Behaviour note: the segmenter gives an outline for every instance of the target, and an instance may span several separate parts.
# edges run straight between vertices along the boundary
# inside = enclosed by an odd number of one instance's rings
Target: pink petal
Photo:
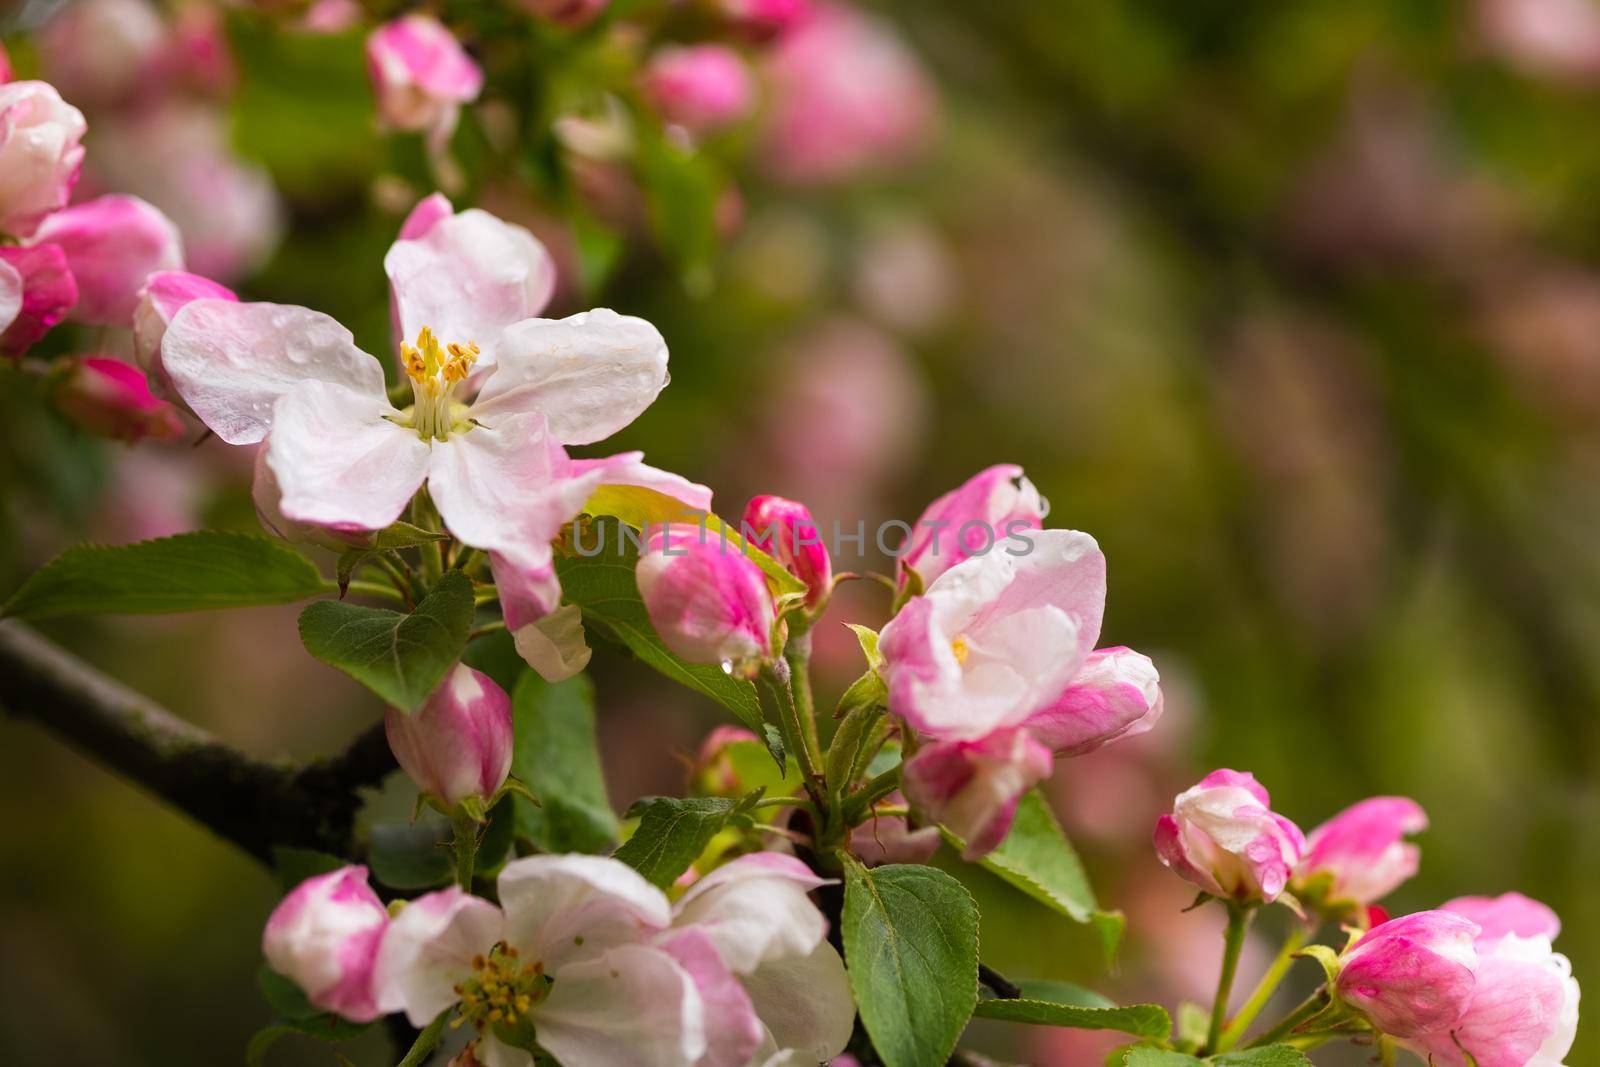
[[[1481,926],[1480,941],[1496,941],[1508,934],[1513,934],[1523,937],[1544,936],[1554,941],[1561,929],[1560,919],[1550,907],[1519,893],[1509,892],[1496,897],[1471,896],[1456,898],[1442,905],[1440,909],[1462,915]]]
[[[471,975],[473,957],[486,954],[502,936],[504,923],[500,910],[487,901],[452,887],[410,900],[390,924],[378,952],[373,969],[373,983],[380,1008],[385,1012],[404,1011],[414,1026],[425,1026],[459,999],[453,988]]]
[[[78,290],[62,248],[55,244],[0,248],[0,260],[17,273],[21,284],[20,302],[9,324],[0,335],[0,355],[17,356],[22,354],[64,318],[78,300]]]
[[[548,998],[532,1009],[540,1044],[564,1067],[615,1067],[625,1064],[641,1067],[692,1067],[708,1050],[706,1009],[693,979],[666,951],[642,945],[622,945],[599,956],[558,967]]]
[[[657,946],[673,957],[693,981],[703,1004],[707,1026],[707,1053],[696,1067],[747,1067],[762,1038],[762,1025],[743,986],[723,961],[714,943],[702,929],[691,927],[674,931],[662,939]]]
[[[976,741],[935,742],[920,748],[904,767],[902,788],[914,806],[965,840],[964,859],[975,860],[996,849],[1008,833],[1022,794],[1052,772],[1052,754],[1023,730],[1002,730]]]
[[[1083,755],[1112,741],[1145,733],[1159,720],[1163,709],[1158,673],[1148,657],[1119,646],[1090,653],[1079,673],[1055,702],[1031,716],[1024,724],[1036,739],[1059,755]]]
[[[34,244],[53,243],[61,247],[77,286],[78,300],[69,313],[73,320],[93,325],[131,326],[140,295],[151,273],[183,268],[183,241],[175,225],[163,212],[142,199],[120,194],[111,194],[58,211],[43,221],[32,239]]]

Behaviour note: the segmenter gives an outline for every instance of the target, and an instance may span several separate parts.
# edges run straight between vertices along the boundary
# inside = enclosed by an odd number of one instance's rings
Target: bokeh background
[[[1368,794],[1410,794],[1431,813],[1421,874],[1389,901],[1400,912],[1458,895],[1518,889],[1554,905],[1578,976],[1600,982],[1600,543],[1600,7],[1583,0],[983,0],[906,0],[836,13],[835,38],[749,47],[763,92],[760,114],[713,141],[620,166],[604,148],[610,120],[592,85],[673,22],[627,2],[584,31],[487,32],[493,3],[475,13],[492,90],[456,136],[462,203],[476,202],[535,229],[563,261],[559,313],[602,304],[654,320],[672,345],[672,385],[644,418],[611,442],[714,487],[725,515],[757,491],[804,499],[824,524],[913,520],[926,502],[992,462],[1020,462],[1052,504],[1051,523],[1093,532],[1111,563],[1106,638],[1154,655],[1167,687],[1168,716],[1152,734],[1058,766],[1049,788],[1108,905],[1127,911],[1131,931],[1116,975],[1107,975],[1088,934],[970,873],[984,909],[984,957],[1013,976],[1064,977],[1125,997],[1205,998],[1214,980],[1221,918],[1179,912],[1191,895],[1154,861],[1147,834],[1170,797],[1216,765],[1252,770],[1306,829]],[[108,81],[132,17],[122,4],[15,8],[6,42],[19,69],[50,78],[90,116],[88,188],[134,190],[170,211],[185,230],[192,261],[254,298],[310,305],[339,317],[373,353],[390,345],[382,257],[403,211],[432,184],[419,144],[377,132],[357,27],[308,32],[288,10],[170,8],[153,15],[164,34],[221,30],[184,69],[195,81],[154,101]],[[30,725],[0,720],[0,1064],[183,1065],[239,1062],[249,1035],[271,1017],[255,988],[260,925],[281,891],[275,876]],[[218,443],[110,445],[63,423],[16,374],[0,399],[0,588],[76,540],[126,541],[204,525],[252,528],[247,459]],[[253,753],[305,756],[334,750],[381,714],[372,697],[301,651],[289,607],[210,617],[77,621],[44,629],[113,674]],[[613,802],[673,789],[718,710],[602,648],[593,661]],[[1106,1042],[975,1028],[972,1047],[1042,1065],[1095,1065]],[[831,619],[818,641],[827,694],[860,672],[852,638]],[[833,616],[877,625],[888,606],[880,589],[857,583]],[[324,1048],[288,1040],[268,1063],[331,1063]],[[121,337],[56,333],[50,343],[80,351],[126,344]],[[1600,1064],[1600,1040],[1582,1029],[1569,1067]],[[382,1060],[376,1043],[348,1050],[361,1063]],[[835,567],[885,570],[878,554]]]

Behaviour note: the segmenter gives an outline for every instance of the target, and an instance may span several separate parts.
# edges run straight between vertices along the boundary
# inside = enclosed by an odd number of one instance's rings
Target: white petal
[[[592,655],[592,649],[587,645],[581,610],[577,605],[565,605],[548,614],[513,631],[514,646],[521,658],[547,681],[558,682],[574,676],[585,669]]]
[[[385,1012],[404,1010],[414,1026],[423,1027],[459,999],[453,988],[470,976],[473,956],[485,955],[502,936],[503,920],[500,910],[489,902],[452,888],[424,895],[406,905],[385,931],[374,969],[374,987],[379,1006]]]
[[[22,310],[24,282],[21,273],[9,263],[0,260],[0,332],[9,327],[15,320]]]
[[[308,380],[284,395],[274,407],[274,425],[267,442],[267,461],[281,488],[280,512],[292,520],[349,529],[383,529],[395,521],[427,475],[430,448],[413,432],[386,419],[396,414],[384,398],[361,394],[338,384]]]
[[[807,956],[827,935],[827,921],[808,896],[809,890],[826,883],[793,857],[775,853],[759,853],[745,856],[713,872],[691,887],[675,908],[674,926],[696,926],[710,937],[731,970],[746,975],[768,960]]]
[[[617,945],[644,942],[671,923],[671,908],[664,894],[626,864],[611,858],[580,855],[542,855],[508,862],[499,877],[500,900],[508,918],[507,941],[528,959],[543,961],[550,972],[573,961],[591,958]]]
[[[597,309],[559,320],[531,319],[506,328],[498,343],[498,367],[486,382],[477,404],[486,417],[490,412],[537,411],[545,414],[554,438],[565,444],[583,444],[602,440],[630,423],[649,406],[667,382],[668,349],[658,330],[643,319],[619,315],[607,309]]]
[[[833,946],[824,940],[808,956],[787,958],[766,963],[742,980],[757,1013],[777,1048],[799,1050],[807,1064],[826,1061],[841,1053],[851,1037],[856,1011],[844,965]]]
[[[217,299],[200,299],[187,304],[175,315],[162,342],[162,363],[174,389],[210,429],[229,444],[247,444],[263,440],[272,425],[274,402],[297,384],[309,380],[337,383],[365,396],[383,397],[384,381],[381,364],[355,346],[351,333],[329,316],[300,307],[262,303],[239,303]]]
[[[706,1041],[703,1003],[691,977],[665,952],[642,945],[622,945],[602,955],[561,968],[557,973],[549,997],[532,1011],[540,1043],[565,1067],[690,1067],[706,1053]]]
[[[423,326],[429,326],[444,344],[475,342],[481,347],[479,370],[495,365],[497,341],[506,327],[538,315],[548,303],[556,282],[556,265],[547,250],[530,232],[476,208],[438,220],[418,237],[396,241],[385,257],[400,340],[412,341]]]
[[[562,527],[578,515],[599,480],[598,471],[575,475],[562,448],[547,434],[542,416],[498,414],[484,418],[484,424],[435,444],[429,477],[432,496],[448,529],[461,541],[487,551],[500,553],[516,567],[540,569],[550,561],[549,543],[559,535]]]

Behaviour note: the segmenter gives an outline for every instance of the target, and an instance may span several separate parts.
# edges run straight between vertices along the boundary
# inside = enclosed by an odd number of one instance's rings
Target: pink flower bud
[[[522,6],[533,15],[549,22],[569,28],[577,28],[592,22],[609,4],[610,0],[522,0]]]
[[[811,14],[813,7],[811,0],[722,0],[723,15],[734,27],[757,39],[765,39],[777,37],[803,22]]]
[[[460,106],[477,98],[483,86],[483,72],[446,27],[430,16],[412,13],[381,26],[368,37],[366,48],[369,75],[376,97],[380,121],[395,130],[428,132],[433,147],[442,147],[455,128]]]
[[[830,593],[832,584],[831,562],[826,545],[808,510],[803,504],[773,495],[763,495],[752,498],[747,505],[742,520],[741,535],[753,545],[777,559],[785,568],[808,586],[807,605],[814,607]]]
[[[690,772],[691,790],[700,795],[725,796],[740,796],[743,791],[731,750],[734,745],[753,745],[761,748],[760,739],[752,732],[741,727],[722,725],[713,729],[703,741]]]
[[[151,395],[145,376],[135,367],[111,358],[87,358],[70,363],[54,394],[55,403],[70,419],[91,433],[132,443],[147,438],[161,441],[178,441],[184,434],[184,425],[175,407]]]
[[[1401,1043],[1439,1067],[1554,1067],[1564,1062],[1575,1039],[1579,1017],[1580,990],[1567,957],[1553,951],[1551,942],[1561,922],[1549,908],[1520,894],[1510,893],[1497,898],[1462,898],[1444,905],[1445,912],[1469,918],[1480,926],[1475,945],[1478,958],[1473,993],[1459,1019],[1447,1030],[1430,1032]]]
[[[372,977],[375,959],[390,918],[386,909],[367,884],[368,871],[364,866],[350,866],[302,881],[274,910],[263,932],[262,951],[271,969],[298,984],[313,1005],[357,1022],[371,1021],[381,1014],[375,1000]]]
[[[1290,873],[1299,860],[1305,843],[1302,833],[1291,821],[1271,811],[1269,793],[1248,773],[1219,768],[1176,798],[1173,813],[1159,817],[1153,841],[1162,864],[1211,895],[1241,902],[1271,902],[1283,891]]]
[[[666,122],[684,127],[692,132],[702,133],[729,125],[749,115],[755,103],[755,88],[752,76],[741,57],[731,49],[720,45],[707,44],[688,47],[665,47],[652,56],[642,76],[642,90]]]
[[[1337,909],[1374,903],[1417,873],[1420,850],[1403,839],[1428,827],[1427,816],[1416,802],[1404,797],[1375,797],[1356,803],[1312,831],[1307,839],[1305,854],[1295,873],[1296,894],[1306,901],[1326,903]]]
[[[61,320],[78,299],[77,285],[68,266],[65,254],[57,244],[45,244],[29,247],[0,247],[0,261],[16,274],[17,293],[16,312],[0,334],[0,355],[16,357],[23,354]]]
[[[133,196],[110,194],[56,212],[39,225],[31,244],[56,243],[62,248],[78,288],[78,302],[69,315],[70,320],[95,325],[130,326],[141,294],[151,273],[183,269],[183,241],[173,222],[152,204]]]
[[[87,123],[78,109],[64,102],[55,88],[41,81],[18,81],[0,85],[0,176],[0,232],[22,237],[32,234],[47,215],[64,207],[78,178],[85,152],[80,143]]]
[[[1479,959],[1473,943],[1480,928],[1461,916],[1442,911],[1425,911],[1394,919],[1370,930],[1344,952],[1334,990],[1341,1001],[1365,1015],[1379,1031],[1397,1038],[1411,1038],[1430,1033],[1447,1033],[1460,1019],[1472,996]]]
[[[975,741],[934,742],[923,747],[903,765],[903,791],[912,804],[931,821],[942,823],[967,842],[963,856],[971,861],[989,853],[1003,841],[1011,825],[1022,794],[1053,771],[1052,753],[1032,738],[1028,731],[1001,729]]]
[[[772,87],[772,105],[762,146],[768,168],[781,179],[800,185],[838,182],[905,163],[918,154],[932,137],[937,102],[931,83],[917,58],[888,24],[848,7],[818,4],[813,14],[785,33],[770,54],[767,71]]]
[[[8,53],[2,44],[0,44],[0,84],[11,82],[15,76],[14,68]]]
[[[232,290],[201,276],[181,271],[160,271],[149,275],[133,315],[135,359],[150,379],[152,391],[159,395],[170,398],[175,397],[161,362],[161,344],[171,320],[181,308],[196,299],[218,299],[236,302],[238,298]]]
[[[918,519],[899,556],[900,582],[904,584],[908,571],[915,570],[926,587],[941,574],[970,557],[998,549],[1011,537],[1023,531],[1040,528],[1049,507],[1018,465],[1000,464],[984,469],[961,486],[933,501]]]
[[[763,571],[743,552],[693,527],[660,530],[651,537],[637,565],[637,583],[653,625],[668,649],[689,662],[723,664],[743,670],[769,655],[774,609]]]
[[[474,795],[487,800],[502,787],[509,773],[513,753],[514,729],[509,695],[485,674],[458,663],[419,710],[409,715],[391,707],[386,714],[385,727],[390,746],[399,764],[423,792],[438,798],[448,807]]]

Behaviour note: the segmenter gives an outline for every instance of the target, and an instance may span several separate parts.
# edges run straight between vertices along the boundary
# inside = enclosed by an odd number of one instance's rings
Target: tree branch
[[[269,866],[274,846],[309,848],[349,858],[357,852],[352,830],[361,802],[356,790],[376,785],[395,766],[380,723],[357,738],[343,754],[303,764],[253,759],[107,676],[17,622],[0,621],[0,706],[11,716],[32,721],[156,795]]]

